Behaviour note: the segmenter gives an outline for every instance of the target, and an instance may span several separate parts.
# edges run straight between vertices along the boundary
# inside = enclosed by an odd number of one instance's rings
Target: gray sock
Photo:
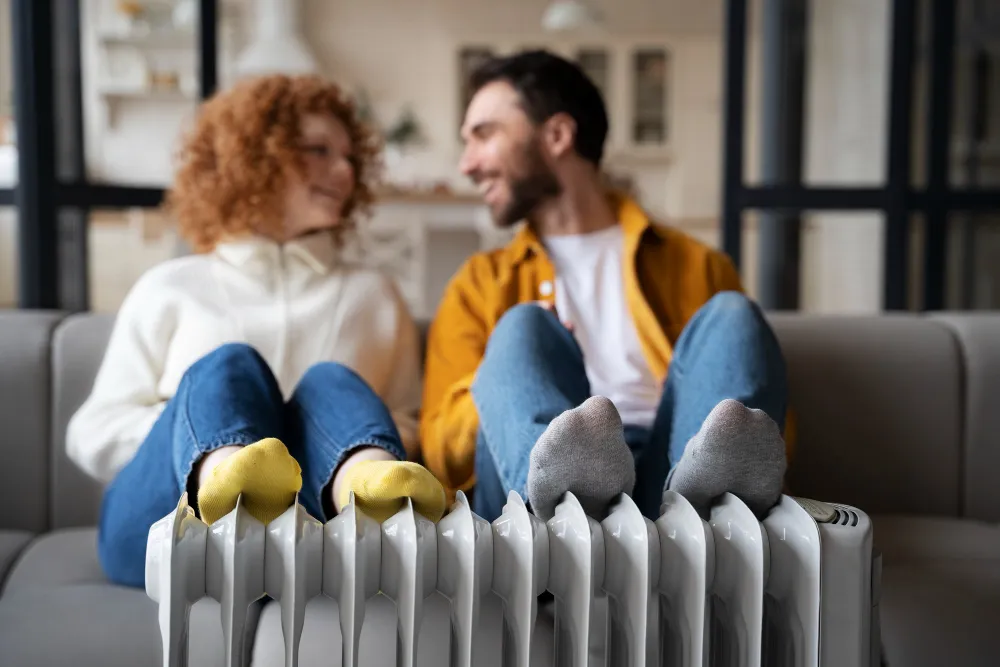
[[[553,516],[557,505],[567,491],[575,495],[587,514],[598,520],[602,519],[610,503],[622,493],[632,494],[636,476],[634,460],[625,440],[620,415],[611,401],[604,397],[592,397],[576,408],[566,411],[551,422],[531,451],[527,484],[528,499],[535,515],[546,521]]]
[[[747,408],[739,401],[728,399],[718,404],[707,417],[698,433],[690,440],[681,459],[668,478],[667,487],[683,495],[699,512],[706,513],[714,499],[726,492],[731,492],[742,500],[758,517],[762,517],[779,501],[786,467],[785,445],[778,426],[768,415],[761,410]]]

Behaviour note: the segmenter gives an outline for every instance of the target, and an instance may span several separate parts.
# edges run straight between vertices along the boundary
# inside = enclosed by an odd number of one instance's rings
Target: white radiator
[[[451,605],[450,664],[455,667],[478,664],[473,637],[483,596],[492,590],[503,602],[502,664],[506,667],[527,667],[539,596],[548,589],[555,599],[554,667],[586,667],[593,633],[603,633],[607,666],[699,667],[708,666],[866,667],[878,665],[878,560],[873,560],[872,529],[868,516],[855,508],[784,497],[761,523],[736,496],[723,495],[705,522],[682,496],[667,490],[657,522],[644,518],[629,497],[623,495],[603,522],[587,517],[576,499],[569,494],[547,525],[528,512],[520,496],[511,492],[502,516],[491,524],[472,513],[464,494],[437,526],[407,507],[380,526],[351,505],[324,526],[296,504],[265,528],[238,504],[234,511],[211,526],[204,525],[182,497],[175,512],[156,523],[149,532],[146,567],[146,593],[158,603],[164,666],[187,666],[187,626],[191,604],[206,596],[219,600],[227,666],[244,665],[243,642],[250,604],[266,595],[280,605],[286,666],[296,665],[306,602],[321,594],[338,601],[344,665],[359,665],[359,642],[368,598],[380,593],[397,606],[397,666],[413,667],[425,598],[439,591]],[[591,622],[596,606],[607,601],[607,627]]]

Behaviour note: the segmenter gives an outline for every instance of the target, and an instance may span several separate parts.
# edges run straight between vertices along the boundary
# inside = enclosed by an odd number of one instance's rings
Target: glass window
[[[494,56],[494,49],[484,46],[468,46],[460,49],[458,56],[458,87],[459,87],[457,116],[458,120],[457,127],[460,128],[465,116],[465,112],[472,97],[470,82],[471,75],[480,65]]]
[[[158,209],[134,209],[130,210],[98,210],[91,212],[88,227],[88,265],[89,297],[91,309],[97,312],[115,312],[139,277],[155,265],[186,252],[178,240],[172,220],[166,213]]]
[[[664,49],[640,49],[633,54],[633,94],[632,141],[638,145],[663,145],[667,140],[667,55]]]
[[[0,146],[12,144],[15,138],[15,131],[13,118],[14,112],[13,83],[13,54],[12,35],[10,22],[11,16],[11,0],[0,0]],[[7,187],[4,182],[3,166],[0,166],[0,188]]]
[[[828,314],[873,314],[881,311],[883,298],[884,216],[880,213],[858,212],[813,212],[803,215],[801,243],[800,307],[803,311]]]
[[[18,241],[17,210],[11,207],[0,207],[0,309],[16,308],[18,300]]]
[[[198,70],[197,1],[183,0],[174,3],[115,0],[84,2],[80,5],[82,85],[87,167],[91,180],[126,185],[164,186],[170,182],[177,137],[196,108],[199,91]]]
[[[598,48],[585,48],[579,50],[576,57],[577,62],[601,92],[606,100],[609,94],[609,56],[607,50]]]

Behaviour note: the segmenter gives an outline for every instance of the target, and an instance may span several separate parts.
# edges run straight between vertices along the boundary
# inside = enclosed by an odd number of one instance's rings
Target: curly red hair
[[[180,235],[198,252],[211,251],[220,241],[250,232],[271,235],[281,232],[284,215],[284,197],[289,178],[305,176],[301,156],[297,148],[301,118],[308,114],[330,115],[342,123],[351,139],[356,186],[344,209],[341,230],[353,226],[359,214],[366,213],[374,199],[374,183],[377,176],[379,148],[375,135],[359,118],[353,103],[338,86],[317,76],[270,75],[244,81],[206,101],[201,107],[194,126],[184,139],[178,157],[178,167],[174,184],[167,197],[167,204],[176,218]]]

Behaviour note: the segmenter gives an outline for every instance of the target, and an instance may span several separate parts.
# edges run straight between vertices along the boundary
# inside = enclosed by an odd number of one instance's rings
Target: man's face
[[[517,91],[506,82],[494,82],[485,86],[476,93],[467,109],[462,134],[465,145],[460,164],[461,171],[477,185],[497,224],[503,227],[511,226],[528,216],[544,201],[559,194],[562,189],[549,163],[537,128],[521,108]]]

